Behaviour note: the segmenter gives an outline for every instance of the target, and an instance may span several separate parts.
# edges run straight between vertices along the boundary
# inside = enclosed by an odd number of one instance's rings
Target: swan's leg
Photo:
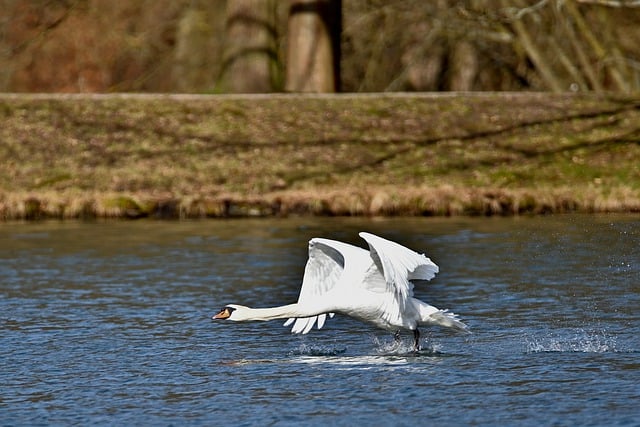
[[[417,328],[413,330],[414,340],[414,351],[418,351],[420,350],[420,346],[419,342],[420,338],[420,333],[418,329]]]

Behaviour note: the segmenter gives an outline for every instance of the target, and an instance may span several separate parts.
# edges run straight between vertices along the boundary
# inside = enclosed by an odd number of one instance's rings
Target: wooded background
[[[0,0],[0,92],[179,92],[208,93],[305,91],[318,92],[441,91],[490,91],[523,90],[632,92],[640,89],[640,0],[432,0],[385,1],[381,0],[291,0],[144,0],[121,2],[106,0]]]

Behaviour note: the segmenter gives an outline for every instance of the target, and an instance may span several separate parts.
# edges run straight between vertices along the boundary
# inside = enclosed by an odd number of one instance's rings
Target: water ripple
[[[0,425],[208,425],[219,420],[231,420],[238,425],[402,425],[430,423],[444,425],[633,425],[639,419],[640,339],[640,273],[637,217],[568,216],[509,219],[298,219],[259,221],[44,223],[0,225]],[[263,307],[296,301],[305,260],[307,239],[317,235],[355,241],[359,229],[390,236],[428,253],[441,266],[441,274],[433,281],[416,287],[417,297],[460,314],[473,330],[472,335],[456,335],[434,328],[422,329],[421,351],[415,353],[409,335],[397,343],[390,334],[338,315],[307,336],[294,336],[278,322],[234,324],[210,322],[211,313],[230,301]]]

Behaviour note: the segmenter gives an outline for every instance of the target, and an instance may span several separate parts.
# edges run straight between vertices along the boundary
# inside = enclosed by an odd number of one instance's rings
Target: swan
[[[307,262],[297,303],[269,308],[252,308],[236,304],[228,304],[212,317],[213,320],[248,321],[265,321],[277,319],[288,319],[283,326],[292,326],[292,333],[307,334],[316,324],[318,329],[323,327],[328,316],[333,317],[335,313],[346,315],[394,333],[395,340],[400,341],[400,331],[412,331],[414,340],[413,344],[416,351],[420,350],[420,326],[437,325],[465,332],[469,331],[467,326],[459,320],[457,315],[446,310],[441,310],[413,297],[413,280],[431,280],[439,270],[438,266],[427,257],[399,244],[367,232],[362,232],[358,235],[367,242],[369,250],[342,242],[323,238],[314,238],[309,241]]]

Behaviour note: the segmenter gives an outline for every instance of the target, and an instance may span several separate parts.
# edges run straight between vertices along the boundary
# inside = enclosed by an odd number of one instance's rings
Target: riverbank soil
[[[230,96],[151,95],[0,95],[0,219],[121,217],[157,217],[161,218],[311,215],[502,215],[566,212],[640,212],[640,98],[614,95],[527,93],[477,93],[469,94],[276,95]]]

